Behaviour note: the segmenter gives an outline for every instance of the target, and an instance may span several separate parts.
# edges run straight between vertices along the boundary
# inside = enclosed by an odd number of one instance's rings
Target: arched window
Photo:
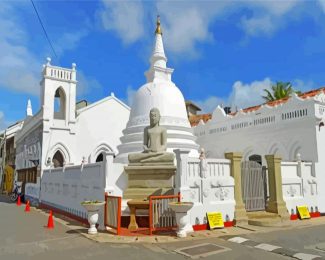
[[[59,151],[57,151],[54,155],[52,160],[54,167],[55,168],[59,167],[63,167],[64,162],[64,158],[61,152]]]
[[[102,162],[104,159],[104,157],[103,153],[101,153],[97,156],[96,161],[97,162]]]
[[[54,100],[54,119],[65,119],[66,103],[66,97],[63,89],[61,87],[56,90]]]

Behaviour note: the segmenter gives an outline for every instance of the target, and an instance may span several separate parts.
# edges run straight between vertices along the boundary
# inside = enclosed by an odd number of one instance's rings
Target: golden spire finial
[[[162,36],[162,31],[160,25],[160,17],[158,14],[157,19],[156,25],[158,25],[156,27],[155,34],[161,34]]]

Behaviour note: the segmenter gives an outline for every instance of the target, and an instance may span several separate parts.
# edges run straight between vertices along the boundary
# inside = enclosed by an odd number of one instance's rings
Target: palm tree
[[[300,91],[296,91],[292,88],[292,84],[289,82],[276,82],[276,84],[273,84],[271,87],[272,92],[267,89],[264,89],[267,95],[262,97],[267,101],[267,102],[281,99],[287,97],[291,96],[294,93],[300,94]]]

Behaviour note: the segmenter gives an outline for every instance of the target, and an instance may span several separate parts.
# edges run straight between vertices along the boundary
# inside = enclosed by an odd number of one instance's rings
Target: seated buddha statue
[[[160,111],[156,108],[152,108],[149,113],[150,121],[150,126],[146,127],[144,130],[143,146],[144,150],[142,153],[132,153],[128,155],[128,159],[130,164],[139,164],[152,163],[156,164],[161,163],[165,164],[173,163],[174,159],[174,154],[166,152],[167,146],[167,132],[165,128],[159,125],[160,117]]]

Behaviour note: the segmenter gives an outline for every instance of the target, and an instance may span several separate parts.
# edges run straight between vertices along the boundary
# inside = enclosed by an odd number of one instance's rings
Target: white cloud
[[[156,13],[161,14],[162,26],[164,34],[164,41],[167,51],[172,53],[190,58],[199,56],[198,43],[212,42],[215,40],[209,26],[217,19],[222,20],[227,19],[242,10],[248,10],[250,12],[238,17],[240,22],[239,27],[250,37],[254,37],[262,35],[272,36],[277,30],[285,25],[288,19],[290,19],[294,16],[293,12],[298,5],[307,4],[297,0],[290,0],[256,1],[246,0],[234,2],[232,1],[172,1],[152,1],[148,2],[138,1],[120,1],[102,0],[104,8],[100,9],[100,16],[104,29],[116,32],[123,42],[129,44],[146,39],[150,36],[153,29],[153,24],[149,22],[153,20]],[[144,21],[144,17],[150,17],[148,22]],[[324,0],[319,0],[321,4],[325,6]]]
[[[7,124],[5,122],[4,114],[1,110],[0,112],[0,131],[4,130],[7,126]]]
[[[57,40],[55,44],[54,44],[57,55],[61,55],[65,52],[63,51],[71,50],[75,49],[78,45],[82,38],[83,38],[88,35],[88,31],[84,29],[83,29],[79,31],[69,32],[67,32],[63,33],[61,37]]]
[[[137,89],[135,89],[131,86],[128,86],[127,89],[127,96],[126,103],[129,104],[127,105],[131,107],[133,103],[134,97],[137,91]]]
[[[252,18],[248,19],[247,17],[242,17],[241,21],[241,25],[247,35],[252,36],[263,34],[269,35],[269,36],[273,34],[276,28],[274,21],[273,21],[271,16],[263,16],[261,17]]]
[[[103,0],[104,7],[99,13],[103,26],[107,30],[111,30],[116,32],[125,44],[129,44],[134,42],[142,38],[144,34],[144,23],[143,19],[144,15],[144,9],[143,5],[141,1],[115,1]]]
[[[19,92],[35,95],[39,94],[40,87],[39,83],[41,79],[42,62],[44,62],[45,58],[41,60],[39,57],[39,53],[33,53],[28,46],[30,39],[27,31],[16,12],[15,3],[9,2],[2,2],[0,10],[0,63],[0,88],[5,88]],[[85,29],[71,33],[62,31],[62,35],[54,45],[58,55],[62,55],[64,51],[74,49],[82,38],[86,36],[88,31]],[[92,81],[86,84],[86,77],[83,78],[81,89],[85,90],[85,86],[91,85],[95,82]],[[45,52],[42,56],[45,57]]]
[[[304,81],[299,79],[294,79],[292,82],[293,88],[294,90],[304,92],[308,91],[312,89],[316,89],[320,87],[315,83],[315,82],[311,80],[307,81]]]
[[[325,12],[325,0],[320,0],[318,1],[324,12]]]
[[[201,108],[203,113],[211,112],[219,105],[228,106],[232,107],[233,111],[237,106],[237,109],[243,108],[260,104],[265,102],[262,97],[264,94],[264,89],[269,89],[272,83],[269,77],[261,81],[253,81],[252,83],[246,84],[240,81],[236,81],[232,86],[232,90],[228,97],[221,97],[211,96],[206,99],[202,101],[195,101]]]
[[[221,106],[226,105],[224,99],[223,99],[219,97],[214,96],[210,96],[204,100],[198,100],[193,103],[197,104],[202,110],[201,113],[208,113],[213,111],[218,105]]]
[[[185,55],[190,55],[190,57],[195,57],[199,54],[196,45],[199,43],[213,41],[213,36],[209,30],[209,26],[214,20],[218,14],[221,14],[225,4],[221,2],[207,2],[201,3],[196,1],[184,2],[174,2],[172,6],[168,1],[161,1],[163,2],[158,2],[157,7],[159,13],[162,17],[163,21],[162,23],[164,35],[164,40],[166,47],[169,52]]]
[[[264,80],[260,81],[253,81],[252,83],[246,84],[240,81],[237,81],[233,84],[232,91],[228,99],[228,104],[233,108],[237,107],[238,109],[256,105],[260,104],[265,102],[263,98],[261,97],[265,95],[264,89],[270,89],[272,82],[269,78],[265,78]]]
[[[255,7],[259,8],[264,9],[268,12],[273,15],[277,15],[278,16],[283,15],[287,13],[293,9],[299,2],[299,0],[272,0],[270,1],[247,1],[247,4],[251,5],[251,7]]]
[[[0,46],[0,86],[14,90],[34,94],[38,93],[39,89],[39,80],[38,75],[39,75],[41,66],[36,60],[33,54],[31,54],[25,44],[27,41],[27,35],[21,26],[20,26],[12,6],[8,4],[10,2],[4,2],[4,9],[1,9],[0,14],[0,39],[1,37]]]
[[[240,27],[243,29],[247,36],[258,36],[262,35],[271,36],[280,28],[284,26],[288,20],[292,18],[292,13],[300,2],[297,0],[289,0],[285,1],[281,0],[274,0],[270,1],[246,1],[253,13],[250,17],[244,16],[241,18]]]
[[[78,70],[77,73],[77,82],[78,80],[77,87],[77,94],[79,97],[87,95],[90,91],[94,91],[99,92],[97,91],[102,91],[103,89],[102,85],[95,79],[91,77],[85,75],[82,71]]]
[[[271,85],[275,83],[268,77],[263,80],[259,81],[254,81],[250,83],[244,83],[241,81],[237,81],[233,84],[231,93],[226,97],[222,97],[210,96],[203,100],[196,100],[195,103],[202,109],[202,113],[208,113],[213,111],[218,105],[229,106],[232,108],[232,112],[236,109],[243,109],[252,106],[259,105],[265,103],[265,101],[262,96],[266,96],[264,89],[271,89]],[[315,83],[312,81],[304,81],[300,79],[295,79],[291,81],[294,89],[295,90],[304,92],[313,89],[317,88]]]

